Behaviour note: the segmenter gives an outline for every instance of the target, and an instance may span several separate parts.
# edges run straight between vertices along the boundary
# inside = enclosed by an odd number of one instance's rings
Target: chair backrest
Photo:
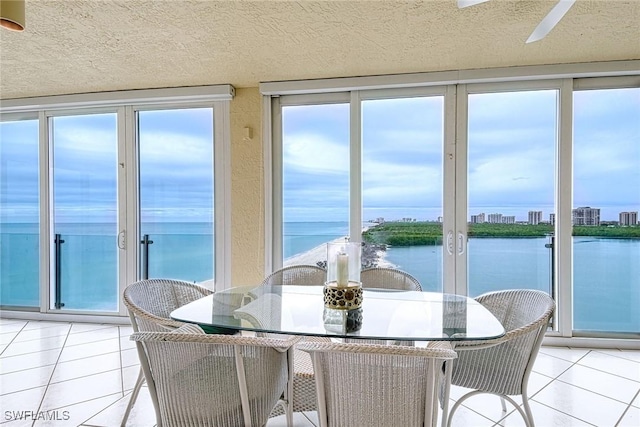
[[[422,348],[415,347],[317,342],[305,342],[298,345],[298,348],[311,354],[316,380],[316,388],[318,404],[318,414],[321,426],[330,426],[355,427],[376,425],[381,426],[430,426],[436,424],[438,412],[437,407],[437,392],[440,381],[447,379],[442,374],[443,362],[456,358],[456,353],[445,345]]]
[[[140,332],[132,334],[131,340],[135,341],[143,370],[156,411],[158,426],[263,426],[286,388],[288,376],[287,350],[295,343],[296,339],[275,339],[222,335],[209,335],[202,333],[182,333],[183,327],[173,332]]]
[[[195,284],[179,280],[165,279],[148,279],[136,282],[126,287],[123,294],[123,301],[128,310],[134,331],[155,331],[160,332],[174,329],[184,324],[170,319],[170,313],[177,308],[195,300],[211,294],[210,290]]]
[[[391,268],[374,267],[376,268],[372,268],[361,270],[361,280],[363,288],[379,288],[418,291],[422,291],[420,283],[415,277],[406,272]]]
[[[488,309],[504,326],[506,333],[504,337],[493,340],[467,343],[463,342],[456,346],[459,357],[453,364],[452,384],[499,394],[512,395],[522,394],[525,387],[543,338],[555,309],[555,302],[547,293],[537,290],[517,289],[492,292],[480,296],[475,299]]]
[[[326,281],[326,270],[320,267],[312,265],[293,265],[279,269],[272,273],[263,280],[262,285],[324,285]]]

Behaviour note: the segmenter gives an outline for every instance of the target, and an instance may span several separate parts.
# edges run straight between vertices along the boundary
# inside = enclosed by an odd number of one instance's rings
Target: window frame
[[[236,93],[232,85],[213,85],[193,87],[106,92],[91,94],[62,95],[4,100],[0,106],[0,121],[22,118],[37,118],[39,122],[39,154],[40,264],[40,306],[37,314],[22,309],[10,312],[18,317],[67,321],[75,321],[81,315],[84,321],[102,321],[110,317],[124,317],[128,314],[121,297],[125,287],[138,279],[139,240],[138,233],[138,172],[136,130],[136,112],[140,110],[189,108],[212,108],[214,124],[213,146],[214,164],[214,224],[215,290],[229,289],[231,276],[231,227],[230,112],[230,102]],[[117,311],[103,313],[94,311],[54,309],[49,308],[52,253],[50,235],[52,227],[51,174],[51,138],[50,119],[57,116],[110,112],[117,114],[117,148],[118,178],[117,183],[118,231],[125,231],[125,247],[133,250],[120,250],[118,254],[118,288],[119,302]]]
[[[360,100],[408,93],[416,95],[426,88],[444,88],[456,98],[452,106],[445,103],[445,164],[453,154],[455,165],[452,177],[450,168],[445,168],[444,198],[453,189],[456,198],[454,213],[444,208],[444,219],[449,221],[443,230],[463,231],[466,236],[467,94],[482,91],[508,91],[548,89],[558,90],[555,176],[556,184],[555,197],[556,223],[555,280],[557,303],[554,328],[547,333],[545,342],[554,345],[580,345],[596,347],[636,348],[640,343],[640,335],[621,339],[615,334],[601,334],[596,337],[583,337],[573,332],[573,282],[571,213],[573,201],[572,181],[573,141],[573,90],[582,90],[627,87],[640,87],[640,60],[595,63],[565,64],[394,75],[262,83],[259,88],[263,96],[264,120],[265,182],[270,184],[265,193],[268,212],[265,213],[265,248],[273,248],[265,253],[265,274],[281,266],[282,242],[282,217],[281,178],[276,174],[282,167],[281,100],[296,96],[310,103],[328,95],[349,94],[351,104],[351,175],[361,174],[359,164],[353,167],[354,158],[361,159],[360,152],[353,148],[353,144],[361,146],[360,125],[361,121]],[[351,181],[350,199],[352,203],[359,201],[359,208],[350,208],[350,230],[353,234],[353,224],[360,219],[362,206],[360,180],[352,176]],[[454,262],[452,267],[445,262],[444,274],[455,269],[456,283],[444,283],[444,292],[461,293],[463,273],[466,281],[466,267]],[[455,211],[454,229],[449,227]],[[447,185],[452,178],[455,182],[454,186]],[[465,174],[463,181],[458,178]]]

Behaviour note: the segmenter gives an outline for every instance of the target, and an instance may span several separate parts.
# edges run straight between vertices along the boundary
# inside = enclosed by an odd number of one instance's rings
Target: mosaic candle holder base
[[[324,302],[325,308],[341,310],[351,310],[360,308],[362,306],[363,294],[362,284],[350,282],[348,286],[338,286],[336,282],[330,282],[325,284],[323,292],[324,296]]]

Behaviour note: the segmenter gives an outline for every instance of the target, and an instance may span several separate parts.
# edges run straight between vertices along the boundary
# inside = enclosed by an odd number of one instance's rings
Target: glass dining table
[[[207,333],[234,333],[244,331],[337,338],[357,338],[379,340],[410,341],[461,341],[497,339],[505,334],[504,327],[491,312],[473,299],[463,296],[442,293],[377,289],[364,289],[362,307],[354,310],[339,310],[324,308],[323,286],[265,285],[236,287],[221,291],[184,305],[170,313],[171,319],[200,325]]]

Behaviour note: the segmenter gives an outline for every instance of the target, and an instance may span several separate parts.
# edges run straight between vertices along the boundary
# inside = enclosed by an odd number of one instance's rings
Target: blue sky
[[[469,133],[468,166],[469,214],[498,212],[525,220],[528,210],[542,210],[546,219],[554,206],[554,169],[556,126],[556,91],[476,94],[469,99]],[[443,116],[441,96],[363,101],[363,183],[364,219],[410,217],[420,219],[435,219],[441,215],[443,150],[442,131]],[[616,220],[621,210],[640,210],[640,89],[576,92],[574,98],[574,206],[601,207],[603,220]],[[213,123],[210,109],[141,112],[140,116],[141,172],[141,196],[144,220],[208,221],[212,214],[212,147]],[[288,221],[347,221],[349,176],[349,104],[285,107],[283,112],[284,148],[284,215]],[[54,123],[55,198],[56,216],[61,221],[114,221],[116,210],[116,114],[57,117]],[[4,222],[31,222],[37,220],[37,136],[37,121],[5,122],[0,125],[0,220]]]
[[[555,194],[555,168],[557,121],[557,96],[555,90],[471,95],[469,100],[468,191],[469,215],[481,213],[504,213],[526,221],[528,210],[542,210],[546,220],[553,209]],[[365,220],[381,217],[396,219],[404,217],[433,220],[442,214],[442,99],[438,97],[408,99],[364,101],[363,108],[363,199]],[[575,123],[574,206],[601,207],[602,220],[617,220],[619,211],[640,210],[640,89],[578,92],[575,96]],[[283,114],[284,151],[285,220],[347,220],[349,111],[347,104],[285,107]]]

